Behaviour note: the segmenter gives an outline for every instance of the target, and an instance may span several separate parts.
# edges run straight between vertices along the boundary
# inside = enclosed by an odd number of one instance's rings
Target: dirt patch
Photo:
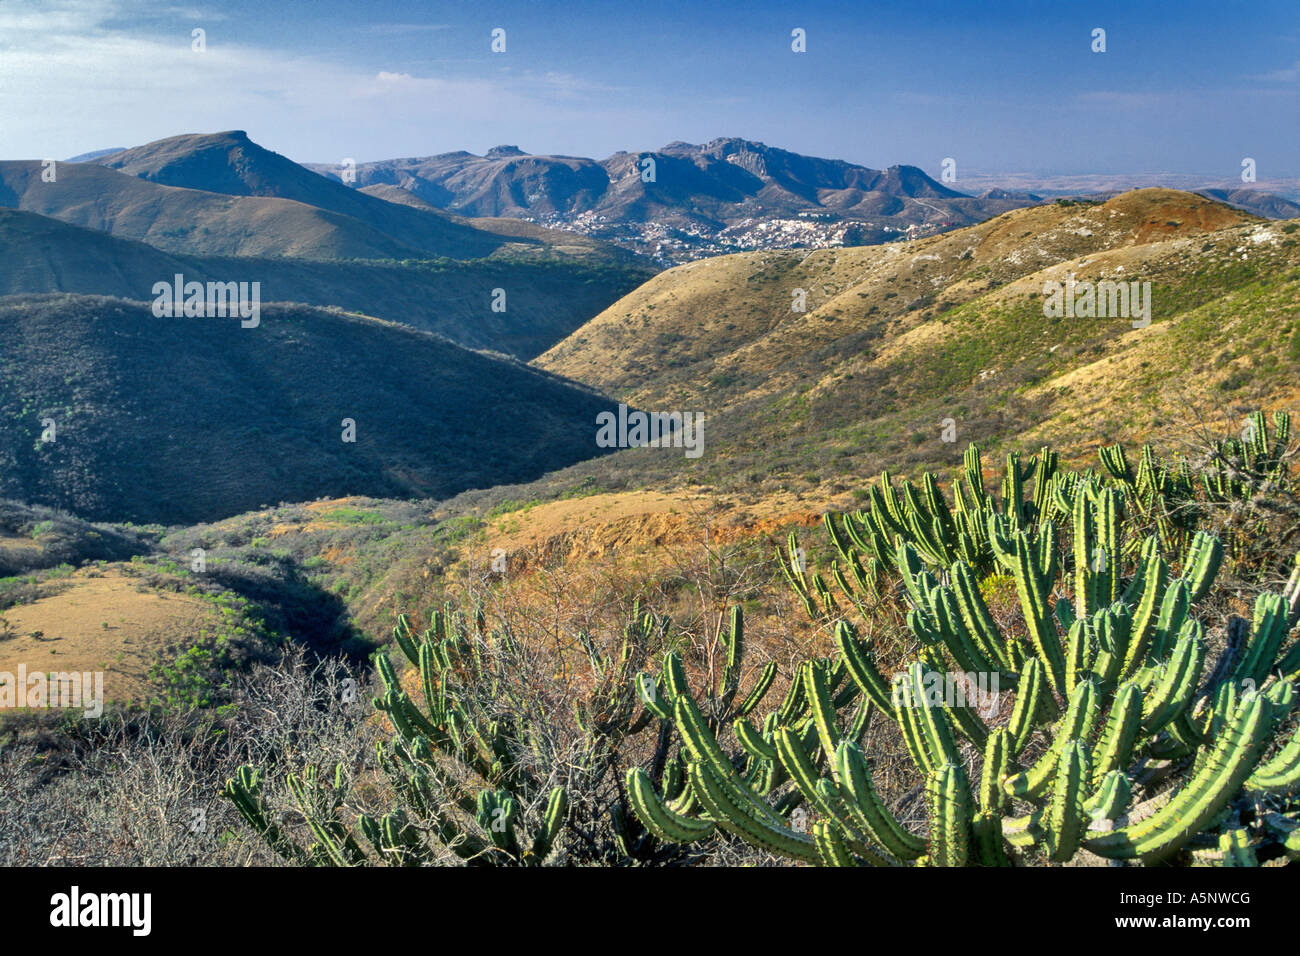
[[[512,571],[537,559],[597,559],[618,553],[624,555],[649,553],[670,546],[707,541],[712,544],[726,544],[757,536],[772,535],[788,525],[811,526],[818,523],[830,502],[791,495],[772,496],[758,502],[737,500],[690,490],[679,494],[641,491],[599,495],[553,502],[501,516],[493,521],[485,538],[488,551],[505,550]]]
[[[38,541],[30,537],[0,535],[0,551],[8,550],[17,551],[37,551],[41,550],[41,546]]]
[[[30,672],[103,672],[105,699],[120,702],[143,699],[149,688],[148,670],[161,649],[196,634],[216,616],[203,601],[186,595],[138,590],[138,580],[112,570],[91,575],[81,571],[66,580],[60,592],[28,604],[11,607],[2,616],[18,636],[0,641],[0,672],[16,674],[21,663]]]

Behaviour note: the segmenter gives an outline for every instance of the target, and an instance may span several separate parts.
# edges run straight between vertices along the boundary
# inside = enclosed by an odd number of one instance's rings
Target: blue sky
[[[131,0],[0,0],[0,158],[62,157],[96,148],[136,144],[182,132],[245,128],[254,140],[300,161],[373,160],[513,143],[528,151],[603,157],[618,149],[652,149],[670,141],[739,136],[802,152],[877,166],[910,162],[936,175],[945,156],[970,172],[1105,173],[1174,172],[1231,178],[1247,155],[1257,160],[1260,179],[1300,176],[1300,2],[1290,0],[1147,3],[947,3],[587,2],[576,0],[435,2],[226,0],[189,6]],[[807,31],[807,53],[791,52],[791,29]],[[506,29],[506,53],[491,53],[491,30]],[[1091,52],[1091,31],[1106,29],[1106,53]],[[193,28],[206,30],[206,52],[191,50]]]

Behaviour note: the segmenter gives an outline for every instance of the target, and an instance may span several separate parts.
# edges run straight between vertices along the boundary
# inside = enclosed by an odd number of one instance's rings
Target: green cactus
[[[1274,433],[1271,439],[1263,412],[1257,411],[1249,415],[1240,437],[1219,441],[1214,444],[1212,463],[1215,470],[1201,475],[1204,489],[1210,500],[1219,503],[1247,501],[1260,492],[1289,485],[1287,454],[1290,439],[1289,416],[1286,412],[1276,412],[1273,416]]]
[[[416,865],[438,862],[451,856],[471,865],[541,865],[556,855],[570,813],[568,788],[553,785],[536,772],[535,721],[546,721],[546,714],[530,710],[507,678],[519,649],[510,633],[487,633],[481,611],[470,625],[452,607],[433,612],[428,628],[417,634],[403,615],[394,629],[394,642],[409,663],[418,689],[408,692],[387,654],[376,655],[376,666],[383,688],[373,705],[390,719],[397,736],[377,751],[377,765],[388,777],[400,805],[380,814],[360,813],[353,831],[342,818],[342,808],[351,788],[343,767],[337,767],[331,787],[317,781],[314,767],[286,774],[285,784],[313,842],[305,848],[288,836],[283,825],[272,819],[261,795],[262,774],[252,767],[241,767],[223,791],[254,830],[285,859],[301,864],[354,866],[367,864]],[[642,647],[660,621],[635,613],[616,656],[606,657],[585,634],[578,637],[588,654],[594,680],[589,696],[578,703],[579,723],[588,732],[584,773],[601,774],[612,762],[614,743],[652,720],[629,687],[637,647]]]
[[[730,723],[709,725],[681,680],[668,680],[695,801],[660,793],[639,767],[627,777],[636,813],[664,839],[691,843],[723,833],[779,856],[822,865],[995,865],[1068,862],[1081,853],[1156,864],[1225,839],[1232,860],[1249,860],[1267,843],[1286,853],[1293,826],[1262,836],[1261,828],[1233,826],[1235,810],[1265,794],[1291,798],[1300,783],[1300,732],[1272,746],[1291,700],[1299,655],[1286,639],[1300,614],[1300,569],[1283,595],[1261,594],[1235,658],[1208,674],[1207,643],[1196,607],[1209,594],[1225,553],[1220,540],[1204,532],[1189,533],[1182,556],[1166,554],[1167,537],[1133,532],[1147,526],[1146,507],[1127,509],[1151,489],[1173,495],[1175,479],[1146,452],[1136,472],[1118,448],[1103,454],[1111,478],[1060,472],[1046,451],[1026,466],[1009,456],[1000,502],[986,495],[977,453],[967,453],[964,481],[949,512],[933,481],[896,483],[887,473],[868,495],[869,508],[826,524],[839,563],[872,561],[875,594],[840,585],[855,610],[891,596],[885,585],[892,578],[920,656],[896,681],[882,672],[874,649],[843,616],[832,620],[838,657],[800,665],[783,702],[762,720]],[[924,830],[903,821],[877,789],[861,735],[876,725],[896,735],[911,758],[930,815]],[[998,722],[933,692],[949,668],[998,675],[1015,694],[1014,707]],[[1024,637],[1009,637],[997,623],[979,587],[980,576],[1002,569],[1013,573]],[[814,620],[825,620],[812,571],[791,565],[785,571],[799,593],[811,599]],[[974,784],[964,774],[973,751],[982,770]],[[1042,494],[1025,499],[1025,479],[1043,482]],[[1170,791],[1162,781],[1181,766],[1184,778]],[[1056,519],[1065,519],[1071,540],[1063,550]]]

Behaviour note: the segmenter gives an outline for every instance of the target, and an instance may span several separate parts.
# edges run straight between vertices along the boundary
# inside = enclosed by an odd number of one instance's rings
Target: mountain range
[[[56,163],[51,182],[42,161],[0,161],[0,206],[21,209],[126,238],[142,240],[169,251],[217,255],[241,255],[339,259],[480,258],[491,256],[565,255],[628,265],[636,259],[615,246],[514,221],[500,224],[387,202],[334,182],[252,142],[242,131],[172,137],[132,149],[109,151],[89,161]]]
[[[526,153],[515,146],[496,146],[481,157],[465,151],[358,164],[353,172],[359,190],[390,198],[400,188],[433,207],[471,216],[518,217],[615,241],[668,265],[726,252],[787,248],[817,248],[865,245],[932,234],[977,223],[1012,209],[1050,201],[1031,191],[989,187],[976,197],[940,184],[916,166],[900,165],[878,170],[842,161],[816,158],[734,137],[715,139],[699,146],[677,141],[652,152],[619,152],[603,160]],[[1219,198],[1258,214],[1281,218],[1300,215],[1300,205],[1270,194],[1243,189]],[[338,165],[308,164],[309,168],[341,182],[344,172]],[[1085,197],[1105,200],[1113,193]]]
[[[699,146],[675,141],[654,152],[619,152],[605,159],[530,155],[514,146],[497,146],[481,156],[462,151],[424,157],[357,164],[356,183],[363,192],[393,186],[408,190],[432,206],[472,216],[520,217],[614,241],[666,263],[740,249],[870,244],[912,233],[967,225],[1015,207],[1016,201],[968,196],[941,185],[913,165],[877,170],[838,160],[819,159],[737,138],[719,138]],[[310,169],[342,181],[344,171],[338,166],[307,164]]]
[[[525,480],[603,452],[594,443],[594,416],[610,404],[596,392],[524,364],[654,273],[648,262],[611,243],[514,220],[466,219],[437,209],[386,201],[321,177],[233,132],[176,137],[75,162],[8,161],[0,163],[0,342],[0,495],[97,519],[173,523],[220,518],[272,502],[357,493],[404,497],[439,497],[508,480]],[[158,282],[170,285],[179,276],[188,283],[244,283],[259,290],[261,322],[247,330],[228,318],[161,317],[149,307]],[[341,439],[343,419],[355,421],[356,442]],[[44,439],[47,422],[58,436]]]
[[[655,487],[676,483],[744,494],[746,489],[808,490],[844,474],[870,474],[883,468],[959,467],[966,442],[978,441],[991,453],[1050,442],[1064,454],[1089,454],[1101,435],[1139,441],[1171,422],[1234,407],[1288,407],[1300,354],[1300,223],[1266,220],[1188,192],[1150,189],[1121,194],[1103,203],[1047,204],[1012,211],[978,225],[907,243],[847,249],[753,252],[690,262],[663,272],[536,359],[534,364],[587,384],[633,406],[702,412],[708,420],[710,452],[688,464],[639,448],[571,468],[564,480]],[[1044,312],[1044,288],[1071,279],[1149,284],[1150,324],[1136,329],[1127,317],[1053,318]],[[943,421],[954,423],[956,441],[940,441]]]
[[[173,522],[221,517],[268,501],[330,494],[441,495],[533,478],[559,466],[632,483],[689,474],[726,484],[748,468],[810,467],[812,450],[843,439],[863,465],[876,461],[863,422],[922,434],[921,420],[959,406],[976,431],[1021,405],[1021,390],[990,399],[1007,376],[1023,385],[1077,373],[1087,350],[1116,336],[1114,327],[1039,329],[1059,350],[1048,361],[1011,332],[1043,325],[1031,300],[1046,271],[1087,273],[1105,260],[1160,283],[1156,320],[1178,316],[1199,303],[1245,288],[1271,260],[1288,276],[1294,239],[1228,204],[1244,197],[1227,191],[1219,201],[1168,190],[1146,190],[1101,200],[1045,200],[1033,193],[993,189],[980,199],[959,194],[909,166],[872,170],[732,139],[591,160],[529,156],[514,148],[359,166],[355,184],[320,175],[254,143],[241,132],[185,135],[61,164],[49,183],[39,162],[0,162],[0,281],[6,340],[1,408],[23,427],[5,449],[6,494],[92,516]],[[712,455],[684,466],[633,448],[597,460],[591,424],[606,395],[633,406],[705,412]],[[157,319],[146,308],[154,285],[178,275],[199,282],[258,281],[267,310],[267,334],[224,337],[219,320]],[[604,239],[573,232],[598,207],[620,228],[740,236],[728,223],[747,213],[762,249],[685,264],[656,275],[648,259]],[[782,251],[780,232],[792,223],[827,228],[925,216],[937,234],[913,229],[914,242]],[[216,456],[197,455],[198,466],[220,476],[190,495],[180,433],[149,430],[139,395],[211,430]],[[373,455],[334,446],[341,405],[363,408]],[[479,425],[510,421],[500,391],[543,417],[536,435],[495,434]],[[115,457],[103,440],[148,430],[150,473],[136,479],[132,455]],[[46,417],[78,423],[57,449],[34,445],[28,432]],[[322,465],[310,475],[294,474],[278,453],[286,447]],[[221,463],[243,459],[263,463],[240,485]],[[513,217],[539,212],[573,220],[561,231]],[[995,354],[985,347],[999,335],[954,331],[954,324],[1007,332]],[[237,379],[255,378],[257,396],[235,400]],[[245,404],[259,395],[277,410],[262,416]],[[232,424],[202,409],[241,408]],[[132,359],[115,365],[115,348],[129,348]],[[791,295],[801,291],[807,307],[792,311]],[[1162,339],[1115,338],[1127,347]],[[982,220],[964,227],[939,215]]]

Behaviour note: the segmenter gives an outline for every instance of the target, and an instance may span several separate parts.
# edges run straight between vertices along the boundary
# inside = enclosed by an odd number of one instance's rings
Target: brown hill
[[[921,322],[940,303],[944,311],[1055,264],[1100,252],[1259,221],[1252,216],[1192,194],[1153,189],[1136,191],[1097,205],[1049,205],[1013,211],[981,224],[924,240],[864,248],[739,254],[685,264],[659,274],[542,355],[536,364],[603,388],[635,403],[695,400],[708,396],[741,397],[763,381],[768,388],[786,364],[814,351],[826,348],[825,361],[856,348],[861,337],[877,338],[887,330],[891,336]],[[807,294],[804,312],[792,310],[797,289]]]
[[[141,240],[169,252],[217,255],[266,256],[297,256],[315,258],[404,258],[418,254],[416,250],[366,224],[346,216],[291,200],[262,197],[235,197],[157,184],[94,164],[58,164],[55,183],[43,182],[40,161],[0,161],[0,206],[38,213],[75,225],[106,232],[122,238]],[[476,246],[472,254],[486,254]]]
[[[1196,195],[1166,190],[1137,190],[1101,204],[1055,204],[1014,211],[982,224],[928,239],[871,248],[751,253],[691,263],[660,274],[540,357],[536,364],[595,385],[642,409],[705,413],[707,452],[697,462],[635,448],[571,473],[643,486],[675,481],[799,488],[898,463],[948,464],[971,439],[993,447],[1048,440],[1065,451],[1090,449],[1100,432],[1112,440],[1146,434],[1190,402],[1228,406],[1240,400],[1274,407],[1288,390],[1287,362],[1300,360],[1295,311],[1299,224],[1264,221]],[[1044,283],[1076,278],[1151,282],[1152,326],[1137,329],[1126,319],[1053,319],[1043,312]],[[957,440],[942,443],[939,424],[951,419]],[[791,311],[796,291],[806,294],[806,311]],[[1249,373],[1241,365],[1248,353],[1255,357]]]
[[[498,228],[493,221],[470,221],[432,206],[388,202],[308,169],[251,141],[243,130],[209,134],[188,134],[175,136],[101,157],[94,162],[150,182],[231,196],[288,199],[343,216],[374,229],[408,249],[425,255],[476,258],[509,250],[514,255],[564,248],[568,251],[628,263],[633,258],[621,250],[589,239],[575,245],[571,236],[530,225],[528,229]]]

